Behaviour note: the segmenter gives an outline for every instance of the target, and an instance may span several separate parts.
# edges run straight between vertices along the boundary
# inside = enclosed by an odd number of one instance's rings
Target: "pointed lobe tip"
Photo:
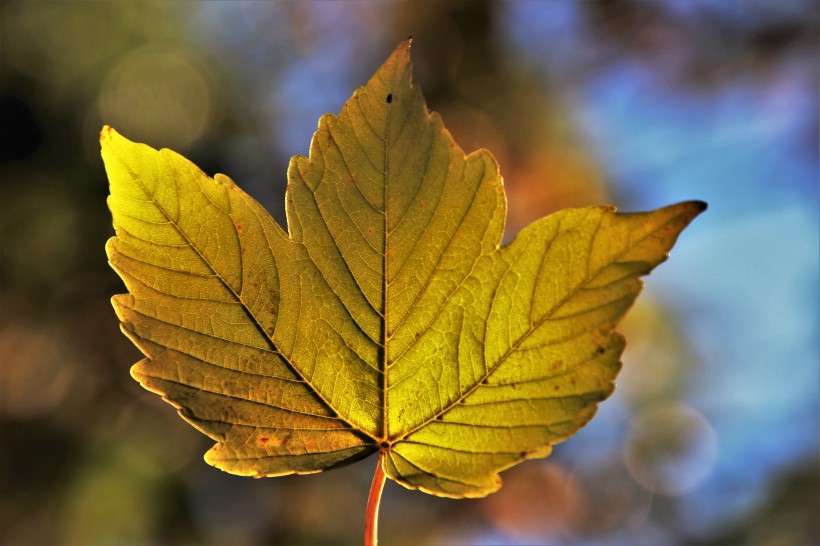
[[[398,44],[398,46],[394,50],[390,58],[404,57],[409,59],[412,42],[412,37],[410,37]]]
[[[115,137],[119,134],[112,127],[108,125],[104,125],[101,130],[99,136],[101,146],[106,144],[106,143],[111,141]]]

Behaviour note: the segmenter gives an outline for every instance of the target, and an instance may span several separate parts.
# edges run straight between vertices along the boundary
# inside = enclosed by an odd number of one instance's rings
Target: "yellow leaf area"
[[[681,230],[706,207],[702,202],[687,202],[646,213],[622,214],[607,206],[562,211],[535,222],[501,248],[506,209],[503,183],[492,155],[483,149],[465,156],[412,82],[408,42],[404,42],[337,115],[323,115],[307,156],[293,157],[288,171],[287,232],[258,204],[223,174],[210,178],[179,154],[130,142],[106,126],[101,133],[102,152],[110,183],[109,205],[117,234],[106,245],[110,263],[130,291],[112,300],[125,333],[147,357],[133,366],[132,375],[146,388],[162,395],[185,419],[217,442],[206,454],[207,462],[234,475],[271,476],[322,471],[383,450],[383,469],[390,478],[407,487],[447,497],[481,497],[500,488],[499,472],[525,459],[548,456],[552,445],[571,436],[593,416],[597,404],[612,392],[624,341],[613,329],[642,289],[640,278],[665,259]]]

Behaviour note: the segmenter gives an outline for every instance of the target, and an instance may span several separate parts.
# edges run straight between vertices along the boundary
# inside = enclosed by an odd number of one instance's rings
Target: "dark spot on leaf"
[[[555,392],[556,391],[560,390],[560,386],[556,385],[554,387]]]
[[[385,441],[384,441],[380,443],[380,447],[387,449],[389,447],[389,443]]]
[[[266,443],[270,440],[269,439],[268,437],[261,437],[259,442]]]
[[[392,93],[390,94],[388,94],[386,98],[386,102],[389,104],[392,103]]]
[[[576,385],[576,381],[575,378],[571,378],[570,381],[572,385]]]
[[[596,354],[601,355],[605,353],[605,348],[603,347],[598,347],[596,351]]]
[[[415,334],[415,339],[419,339],[420,338],[420,334],[421,333],[417,332]]]
[[[436,415],[436,420],[440,421],[443,420],[443,416],[442,415],[438,415],[437,417]]]

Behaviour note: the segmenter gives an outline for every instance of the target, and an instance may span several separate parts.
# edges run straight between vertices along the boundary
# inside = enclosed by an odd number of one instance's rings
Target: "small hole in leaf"
[[[386,98],[386,102],[389,104],[392,103],[392,97],[393,99],[392,93],[390,94],[388,94]]]

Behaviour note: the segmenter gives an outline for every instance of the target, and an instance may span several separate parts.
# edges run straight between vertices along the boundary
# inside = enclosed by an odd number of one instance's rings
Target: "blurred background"
[[[125,288],[106,263],[103,245],[112,232],[97,134],[105,122],[131,139],[178,150],[209,173],[226,172],[283,222],[285,175],[290,155],[306,153],[320,114],[336,111],[405,37],[413,35],[414,78],[464,150],[488,147],[500,162],[509,198],[508,236],[545,213],[567,207],[610,202],[625,211],[648,209],[687,199],[705,199],[710,207],[681,237],[670,260],[648,278],[645,292],[620,328],[629,340],[617,389],[590,425],[544,460],[527,462],[505,472],[502,491],[481,500],[444,500],[387,483],[380,516],[382,544],[708,545],[712,544],[799,545],[820,543],[818,463],[820,424],[818,241],[818,8],[816,0],[674,0],[596,1],[551,0],[503,2],[95,2],[5,1],[0,6],[0,541],[9,545],[213,545],[360,544],[365,502],[376,458],[319,475],[258,480],[230,476],[206,465],[201,456],[211,443],[130,378],[128,369],[141,355],[120,332],[108,299]]]

